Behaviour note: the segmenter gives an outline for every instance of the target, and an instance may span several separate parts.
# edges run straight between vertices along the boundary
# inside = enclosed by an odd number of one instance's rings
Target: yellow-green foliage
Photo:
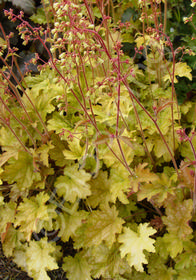
[[[190,115],[196,104],[189,102],[179,106],[175,94],[175,85],[182,76],[192,79],[191,68],[184,62],[175,60],[171,42],[163,33],[163,27],[156,22],[152,27],[154,12],[159,7],[154,0],[154,6],[144,5],[144,1],[130,1],[133,7],[140,2],[140,19],[134,26],[138,29],[145,25],[145,31],[132,29],[130,25],[116,24],[117,16],[113,14],[114,22],[106,14],[115,12],[117,8],[111,5],[102,10],[94,1],[55,1],[52,8],[45,3],[46,13],[53,13],[51,33],[47,40],[50,44],[48,51],[50,58],[37,76],[29,74],[22,80],[22,97],[6,76],[1,76],[0,103],[0,144],[2,152],[0,156],[0,232],[5,256],[12,256],[15,262],[35,280],[49,280],[48,270],[57,269],[60,261],[68,279],[74,280],[98,278],[102,279],[181,280],[196,279],[196,258],[195,231],[191,226],[195,219],[195,164],[196,160],[194,131],[192,125],[194,121]],[[133,58],[125,55],[121,49],[123,40],[129,36],[130,30],[138,34],[130,40],[135,40],[138,52],[146,51],[146,60],[139,69]],[[58,242],[59,239],[73,248],[65,256]],[[38,22],[47,22],[47,17],[43,19],[43,11],[32,18]],[[31,35],[42,40],[43,30]],[[190,134],[186,135],[181,123],[183,116],[183,126],[190,128]],[[166,59],[164,51],[170,47],[171,57]],[[13,92],[13,96],[5,93],[9,86]],[[120,9],[125,9],[128,1],[124,1]],[[25,40],[24,26],[19,28]],[[149,22],[143,13],[146,7]],[[187,115],[187,122],[183,115]]]

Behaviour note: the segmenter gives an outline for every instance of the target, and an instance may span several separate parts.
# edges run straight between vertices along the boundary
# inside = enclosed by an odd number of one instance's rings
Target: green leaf
[[[177,278],[177,280],[194,280],[196,275],[196,270],[195,263],[194,265],[186,269],[184,269],[181,271],[180,272]]]
[[[62,267],[66,272],[66,276],[67,276],[69,280],[79,280],[77,279],[84,280],[90,280],[92,279],[90,275],[90,267],[87,262],[82,253],[78,253],[73,257],[69,256],[64,258]]]
[[[37,8],[36,10],[36,14],[34,14],[29,18],[34,22],[39,24],[39,25],[43,24],[47,24],[46,14],[45,13],[43,8]]]
[[[98,172],[98,168],[102,169],[101,168],[100,163],[95,157],[95,156],[89,153],[85,155],[79,160],[79,164],[80,168],[81,168],[92,174],[96,173]]]
[[[175,275],[178,273],[171,267],[169,267],[165,264],[165,260],[158,255],[156,254],[151,254],[148,265],[148,274],[149,274],[146,280],[173,280],[175,279]]]
[[[127,220],[128,219],[129,221],[133,219],[140,219],[140,211],[138,207],[136,205],[136,199],[134,200],[134,195],[133,195],[129,197],[129,203],[127,204],[126,205],[119,202],[116,203],[117,208],[119,212],[119,216]],[[137,212],[138,215],[135,215],[132,213]],[[132,198],[133,200],[131,200]],[[144,218],[143,216],[142,218]]]
[[[146,224],[139,224],[138,228],[138,232],[134,232],[129,228],[125,227],[122,234],[118,237],[118,242],[123,243],[120,247],[121,256],[122,258],[126,256],[126,258],[130,266],[134,266],[137,271],[141,271],[142,272],[144,270],[142,264],[147,264],[148,262],[143,251],[146,250],[149,252],[155,252],[155,249],[153,245],[155,241],[156,240],[154,240],[148,237],[152,235],[157,231],[152,228],[153,227],[148,227],[148,223],[144,223]]]
[[[188,245],[189,246],[184,245],[185,252],[184,252],[178,256],[175,260],[175,269],[181,271],[190,267],[196,263],[196,244],[191,241],[190,241]]]
[[[184,247],[184,243],[183,240],[179,239],[175,234],[171,233],[172,234],[168,233],[170,234],[165,234],[162,239],[162,243],[163,241],[165,245],[165,247],[172,258],[175,258],[178,254],[182,253]]]
[[[83,199],[90,195],[91,193],[90,187],[88,183],[86,183],[90,180],[91,176],[88,172],[87,174],[84,170],[78,170],[76,163],[75,165],[69,166],[64,169],[64,176],[59,176],[56,181],[55,183],[55,187],[59,196],[63,196],[65,200],[69,201],[73,203],[79,198],[79,199]]]

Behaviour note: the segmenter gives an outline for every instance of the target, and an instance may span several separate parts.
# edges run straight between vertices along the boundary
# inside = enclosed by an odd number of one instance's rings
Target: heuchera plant
[[[62,267],[68,279],[76,280],[105,279],[151,279],[180,280],[194,279],[196,271],[195,218],[196,194],[195,103],[188,101],[178,106],[175,89],[175,85],[182,76],[192,80],[191,69],[183,60],[183,53],[195,54],[190,50],[183,48],[173,49],[172,43],[166,33],[166,24],[161,9],[167,9],[167,1],[130,1],[131,8],[135,5],[140,12],[140,18],[136,21],[122,23],[116,12],[117,8],[111,1],[78,1],[57,0],[53,1],[43,1],[44,10],[32,18],[38,22],[46,22],[46,27],[33,27],[23,19],[23,13],[14,15],[12,10],[4,12],[12,21],[21,20],[18,28],[25,45],[30,41],[40,40],[48,55],[48,61],[43,61],[39,54],[31,61],[38,65],[39,75],[27,74],[18,79],[13,70],[14,64],[20,74],[16,58],[16,49],[11,48],[9,41],[10,35],[1,40],[1,60],[5,66],[1,69],[0,106],[1,183],[0,190],[0,233],[4,252],[7,257],[12,257],[14,261],[34,279],[45,280],[50,279],[46,271]],[[122,50],[122,42],[129,42],[129,37],[131,42],[135,42],[135,57],[126,56]],[[134,61],[139,54],[145,56],[144,62],[138,65]],[[182,59],[177,61],[175,56],[181,52]],[[127,4],[125,0],[120,8],[124,10]]]

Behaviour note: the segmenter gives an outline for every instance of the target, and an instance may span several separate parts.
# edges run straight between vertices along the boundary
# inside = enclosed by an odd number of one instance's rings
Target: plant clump
[[[19,78],[14,74],[13,65],[20,71],[17,62],[17,49],[10,45],[11,33],[0,40],[2,68],[0,70],[0,144],[1,148],[0,163],[0,229],[2,246],[5,256],[13,258],[14,262],[36,280],[49,280],[49,271],[61,269],[66,273],[66,277],[73,280],[108,279],[162,279],[171,280],[194,279],[196,272],[195,220],[196,192],[195,109],[195,102],[186,99],[181,105],[177,98],[176,87],[182,77],[192,82],[192,68],[183,59],[184,53],[194,57],[194,51],[185,47],[175,49],[172,41],[166,33],[167,1],[130,1],[130,8],[127,1],[76,1],[61,0],[49,1],[43,0],[43,8],[31,17],[37,25],[33,27],[23,16],[23,12],[17,15],[11,9],[4,12],[12,22],[19,21],[18,30],[25,46],[32,41],[41,43],[47,54],[48,59],[44,60],[37,52],[29,63],[35,64],[39,71],[38,75],[27,71]],[[134,9],[138,9],[137,16],[130,15]],[[132,50],[126,53],[125,46],[131,46]]]

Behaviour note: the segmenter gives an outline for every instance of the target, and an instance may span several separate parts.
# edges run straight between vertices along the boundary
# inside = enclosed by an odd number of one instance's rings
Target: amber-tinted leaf
[[[70,257],[65,257],[63,260],[63,269],[68,273],[66,274],[69,280],[79,280],[77,279],[84,280],[90,280],[92,279],[90,275],[90,267],[84,257],[81,253],[77,253],[74,257],[68,256]]]
[[[122,228],[122,224],[124,223],[123,219],[119,218],[118,215],[118,211],[117,211],[115,206],[109,207],[109,205],[104,205],[106,206],[101,205],[101,210],[96,210],[92,212],[88,218],[88,220],[85,231],[84,235],[85,241],[85,247],[88,247],[101,244],[102,241],[105,241],[108,246],[111,247],[112,245],[116,240],[117,234],[121,232]]]

